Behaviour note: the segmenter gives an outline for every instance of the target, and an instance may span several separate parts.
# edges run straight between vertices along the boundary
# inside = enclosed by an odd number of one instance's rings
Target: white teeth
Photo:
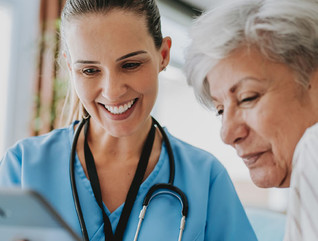
[[[105,105],[105,108],[110,112],[113,114],[121,114],[125,112],[133,105],[135,100],[131,100],[131,101],[123,105],[117,106],[113,107],[115,106],[109,106]]]

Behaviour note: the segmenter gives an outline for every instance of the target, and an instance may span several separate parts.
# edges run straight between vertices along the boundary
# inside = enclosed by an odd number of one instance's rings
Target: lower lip
[[[124,120],[128,118],[133,112],[136,107],[138,100],[139,99],[136,99],[132,106],[126,111],[124,113],[120,114],[114,114],[109,111],[102,105],[101,106],[105,111],[107,115],[110,119],[119,121],[120,120]]]
[[[253,167],[264,153],[265,152],[261,153],[247,159],[243,159],[244,162],[247,167],[249,168]]]

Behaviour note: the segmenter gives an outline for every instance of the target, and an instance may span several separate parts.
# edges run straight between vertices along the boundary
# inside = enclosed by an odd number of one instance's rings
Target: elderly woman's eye
[[[258,95],[254,95],[252,96],[251,96],[244,98],[240,101],[241,103],[254,101],[255,100],[260,96]]]

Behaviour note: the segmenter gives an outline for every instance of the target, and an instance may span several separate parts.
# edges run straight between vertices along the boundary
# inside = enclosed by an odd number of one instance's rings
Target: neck
[[[130,161],[134,162],[139,160],[142,150],[144,144],[150,129],[152,122],[150,117],[146,122],[145,120],[145,124],[132,134],[124,136],[117,137],[110,134],[91,117],[88,135],[88,142],[92,152],[96,157],[96,164],[98,164],[97,162],[125,162]],[[104,158],[97,158],[102,157]]]

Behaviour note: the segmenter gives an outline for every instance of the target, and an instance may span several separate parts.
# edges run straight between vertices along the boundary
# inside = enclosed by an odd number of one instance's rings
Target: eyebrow
[[[234,93],[235,93],[237,89],[241,87],[244,82],[251,80],[255,81],[259,81],[260,80],[256,78],[251,76],[246,76],[248,77],[245,77],[241,79],[236,83],[229,89],[229,92],[233,94]],[[212,96],[211,97],[212,101],[218,101],[217,98],[216,98]]]
[[[130,53],[129,53],[117,59],[116,58],[116,62],[120,61],[127,58],[141,54],[146,54],[147,52],[143,50],[139,50],[141,51],[137,51]],[[78,60],[74,63],[77,64],[101,64],[101,62],[97,61],[82,60]]]
[[[95,61],[83,60],[78,60],[74,63],[77,64],[102,64],[98,61]]]
[[[241,79],[228,90],[232,93],[236,92],[237,89],[241,87],[244,82],[252,80],[253,81],[258,81],[260,80],[256,78],[251,76],[246,76],[248,77],[245,77]]]
[[[140,51],[134,51],[136,52],[129,53],[117,59],[116,62],[120,61],[127,58],[141,54],[143,54],[147,53],[147,52],[143,50],[138,50]]]

